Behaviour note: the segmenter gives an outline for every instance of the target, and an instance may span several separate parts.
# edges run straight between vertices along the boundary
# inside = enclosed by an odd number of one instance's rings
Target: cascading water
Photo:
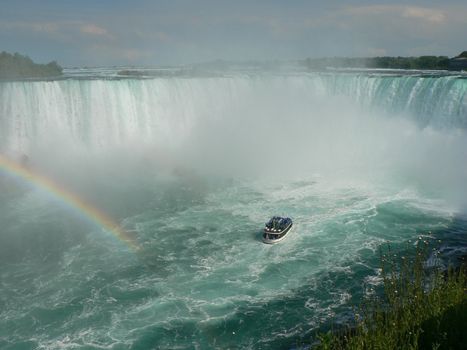
[[[332,96],[346,96],[366,108],[376,108],[392,114],[407,113],[422,127],[431,126],[437,128],[467,128],[467,78],[456,76],[385,76],[338,74],[311,74],[303,76],[265,77],[240,77],[189,79],[68,80],[45,82],[18,82],[2,83],[0,112],[1,120],[1,140],[3,148],[26,151],[36,143],[41,144],[54,137],[60,137],[68,143],[78,144],[82,147],[96,147],[122,145],[136,140],[143,142],[175,143],[184,138],[199,119],[210,117],[219,118],[232,117],[232,109],[248,102],[254,107],[254,98],[283,98],[290,101],[292,96],[303,105],[303,100],[326,98]]]
[[[355,73],[269,74],[144,79],[72,78],[55,81],[0,82],[0,152],[31,170],[52,179],[112,217],[138,242],[139,249],[134,252],[103,229],[83,221],[83,216],[62,207],[62,202],[32,181],[14,181],[4,168],[0,180],[0,282],[0,347],[19,346],[26,348],[233,348],[283,348],[308,339],[311,331],[327,323],[344,320],[354,304],[378,282],[378,247],[388,241],[397,248],[420,234],[442,239],[445,251],[465,249],[467,157],[467,79],[463,76]],[[259,232],[264,221],[274,214],[292,216],[297,229],[277,246],[262,245]]]

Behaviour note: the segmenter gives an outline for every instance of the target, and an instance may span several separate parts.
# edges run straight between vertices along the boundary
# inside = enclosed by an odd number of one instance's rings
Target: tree
[[[0,79],[30,78],[57,76],[62,75],[62,69],[55,60],[47,64],[35,64],[32,59],[27,56],[24,56],[18,53],[10,54],[4,51],[0,53]]]

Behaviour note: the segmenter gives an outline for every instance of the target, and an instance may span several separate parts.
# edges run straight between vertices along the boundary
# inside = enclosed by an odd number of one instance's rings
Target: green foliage
[[[29,57],[21,55],[17,53],[13,54],[13,55],[6,52],[0,52],[0,79],[30,78],[60,76],[62,73],[62,68],[54,61],[47,64],[35,64]]]
[[[351,330],[339,333],[319,335],[320,344],[313,348],[318,350],[335,349],[460,349],[467,344],[467,279],[465,265],[456,270],[451,268],[447,271],[443,271],[439,266],[428,269],[423,266],[429,254],[428,242],[419,239],[415,256],[411,258],[404,256],[398,257],[392,253],[390,248],[381,257],[381,270],[384,288],[384,296],[367,301],[356,314],[355,323]],[[439,253],[435,250],[434,255]]]
[[[309,69],[323,69],[327,67],[344,68],[370,68],[393,69],[427,69],[431,70],[444,69],[449,69],[449,58],[446,56],[431,56],[409,57],[393,57],[386,56],[382,57],[362,58],[339,58],[337,57],[331,58],[311,59],[309,58],[304,61],[304,65]]]

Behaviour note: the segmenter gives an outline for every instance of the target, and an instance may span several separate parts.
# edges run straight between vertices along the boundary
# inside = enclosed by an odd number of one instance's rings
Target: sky
[[[291,60],[312,57],[328,57],[341,56],[350,57],[444,55],[452,57],[467,49],[467,0],[380,1],[350,0],[346,1],[282,0],[126,0],[0,0],[0,51],[17,52],[27,55],[37,62],[44,63],[55,60],[64,67],[125,65],[146,66],[189,64],[221,59],[239,61],[256,60]]]

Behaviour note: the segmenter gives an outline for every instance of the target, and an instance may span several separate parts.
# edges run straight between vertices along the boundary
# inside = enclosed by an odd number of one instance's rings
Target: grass
[[[330,332],[318,335],[319,343],[313,349],[319,350],[338,349],[408,349],[467,349],[467,278],[465,264],[457,268],[442,269],[439,258],[439,252],[419,236],[413,256],[402,256],[392,253],[390,246],[381,257],[381,274],[383,281],[383,295],[365,301],[355,314],[355,323],[346,330],[338,332]],[[425,263],[430,255],[434,265],[428,268]]]

